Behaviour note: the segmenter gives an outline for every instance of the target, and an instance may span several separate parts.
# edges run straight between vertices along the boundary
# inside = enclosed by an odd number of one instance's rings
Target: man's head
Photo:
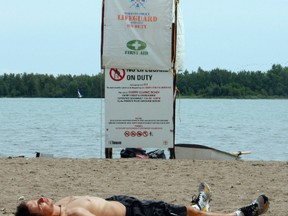
[[[53,214],[54,206],[53,202],[51,199],[43,197],[39,198],[41,199],[35,200],[31,200],[26,202],[22,202],[17,206],[17,210],[15,214],[15,216],[48,216]]]

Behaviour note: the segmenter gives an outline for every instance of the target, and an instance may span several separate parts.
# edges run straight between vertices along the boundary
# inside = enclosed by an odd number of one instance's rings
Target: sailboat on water
[[[80,92],[78,88],[77,93],[78,98],[82,98],[82,94]]]

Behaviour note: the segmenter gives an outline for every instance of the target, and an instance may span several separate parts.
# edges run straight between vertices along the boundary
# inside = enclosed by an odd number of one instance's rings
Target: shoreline
[[[245,205],[250,204],[259,194],[264,193],[270,198],[270,208],[265,215],[285,215],[288,192],[288,187],[286,181],[288,177],[288,161],[217,161],[183,160],[127,159],[82,159],[60,158],[12,158],[0,158],[1,167],[0,172],[1,189],[0,210],[0,215],[13,215],[17,206],[19,197],[23,196],[27,200],[36,199],[43,195],[51,198],[55,201],[63,197],[73,195],[91,195],[105,198],[115,194],[121,194],[133,196],[142,199],[156,199],[182,205],[189,205],[193,194],[197,194],[199,182],[205,181],[210,185],[212,192],[212,198],[211,207],[212,211],[230,213]]]

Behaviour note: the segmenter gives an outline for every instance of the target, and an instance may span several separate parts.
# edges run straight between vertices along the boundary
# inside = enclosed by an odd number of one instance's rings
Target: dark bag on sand
[[[160,159],[166,159],[166,154],[165,156],[164,150],[159,149],[146,153],[146,151],[141,148],[124,148],[126,149],[122,149],[120,153],[121,158],[143,158]]]
[[[145,150],[144,150],[140,148],[124,148],[126,149],[122,149],[120,153],[121,158],[133,158],[139,156],[137,157],[142,156],[149,158],[148,157]]]
[[[159,149],[152,151],[146,154],[150,157],[148,158],[157,159],[166,159],[166,154],[165,156],[164,150]]]

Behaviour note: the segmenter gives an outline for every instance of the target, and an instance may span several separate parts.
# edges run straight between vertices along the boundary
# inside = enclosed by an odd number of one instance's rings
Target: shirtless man
[[[126,196],[114,196],[104,199],[98,197],[84,196],[74,196],[63,198],[54,204],[52,200],[48,198],[42,197],[37,200],[31,200],[26,202],[22,202],[17,208],[16,216],[154,216],[214,216],[257,216],[265,213],[269,207],[269,203],[268,199],[265,195],[261,195],[251,204],[237,210],[236,212],[228,214],[220,213],[215,213],[209,212],[209,203],[211,199],[211,192],[207,183],[203,182],[199,185],[198,193],[199,191],[197,198],[192,201],[193,205],[191,206],[185,206],[170,204],[162,201],[148,200],[139,200],[135,198]]]

